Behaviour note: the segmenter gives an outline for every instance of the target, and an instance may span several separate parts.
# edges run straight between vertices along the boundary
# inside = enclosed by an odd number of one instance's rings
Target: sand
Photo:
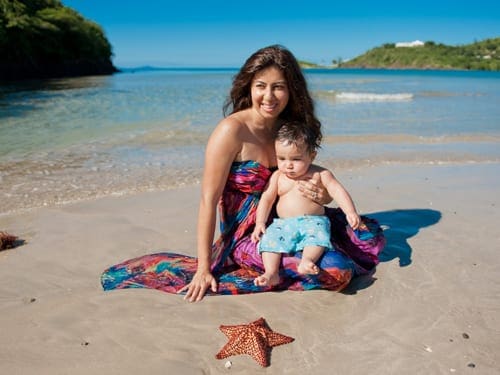
[[[0,252],[0,374],[7,374],[246,374],[498,374],[500,369],[500,242],[498,232],[500,197],[500,164],[475,164],[471,165],[393,165],[338,171],[337,175],[355,198],[359,211],[377,218],[386,228],[387,245],[374,276],[358,278],[342,293],[323,291],[264,293],[251,295],[206,297],[201,303],[187,303],[181,296],[145,289],[101,291],[100,274],[108,266],[139,255],[168,250],[195,255],[196,219],[199,186],[124,197],[112,197],[62,206],[41,208],[30,212],[0,216],[0,229],[17,235],[27,242],[17,248]],[[273,348],[270,367],[262,368],[250,356],[231,356],[232,368],[224,368],[225,361],[213,357],[227,341],[217,326],[250,322],[264,316],[272,329],[295,338],[294,343]]]

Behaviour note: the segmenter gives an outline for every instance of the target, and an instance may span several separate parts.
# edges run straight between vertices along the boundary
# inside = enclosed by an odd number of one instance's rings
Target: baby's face
[[[290,179],[299,179],[307,173],[316,153],[309,152],[304,144],[300,144],[297,146],[286,141],[275,141],[275,147],[277,158],[278,169]]]

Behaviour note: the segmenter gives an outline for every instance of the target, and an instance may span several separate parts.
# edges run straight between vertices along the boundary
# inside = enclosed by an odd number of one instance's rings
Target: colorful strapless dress
[[[282,256],[281,283],[271,288],[254,286],[253,279],[263,272],[263,264],[256,245],[250,238],[255,222],[255,216],[258,202],[272,171],[257,162],[246,161],[233,163],[219,206],[220,226],[220,236],[213,245],[213,256],[212,271],[218,281],[218,290],[216,294],[239,294],[260,292],[272,290],[298,290],[321,289],[339,291],[346,287],[355,275],[371,272],[378,263],[378,255],[386,244],[381,228],[375,220],[362,216],[366,229],[353,231],[348,225],[344,215],[340,209],[326,207],[326,213],[331,223],[332,243],[335,249],[325,252],[318,263],[321,270],[318,275],[302,275],[297,273],[297,266],[300,261],[301,252],[291,256]],[[171,293],[175,293],[190,282],[196,270],[198,258],[171,252],[163,252],[143,256],[125,261],[106,269],[101,277],[102,287],[106,290],[129,288],[151,288]]]

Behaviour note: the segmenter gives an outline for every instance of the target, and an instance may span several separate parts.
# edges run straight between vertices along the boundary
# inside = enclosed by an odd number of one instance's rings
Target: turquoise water
[[[37,81],[0,86],[0,213],[109,195],[128,194],[140,191],[165,189],[199,182],[201,175],[204,147],[210,132],[222,116],[222,106],[236,70],[212,69],[213,70],[166,70],[146,72],[129,72],[108,76]],[[324,139],[319,161],[333,168],[353,168],[388,163],[498,163],[500,159],[500,72],[309,70],[305,74],[316,104],[317,113],[323,124]]]

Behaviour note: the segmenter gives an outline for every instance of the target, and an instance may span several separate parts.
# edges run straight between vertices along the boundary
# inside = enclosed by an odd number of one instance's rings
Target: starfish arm
[[[228,341],[215,357],[221,359],[226,358],[233,355],[245,354],[245,348],[247,345],[247,338],[242,335],[236,335],[230,337]]]
[[[268,344],[266,338],[259,334],[255,334],[253,338],[253,344],[249,353],[248,354],[254,358],[261,366],[265,367],[269,366],[269,360],[271,348]]]
[[[275,332],[271,331],[267,333],[267,341],[269,346],[272,347],[281,345],[293,342],[294,338]]]

